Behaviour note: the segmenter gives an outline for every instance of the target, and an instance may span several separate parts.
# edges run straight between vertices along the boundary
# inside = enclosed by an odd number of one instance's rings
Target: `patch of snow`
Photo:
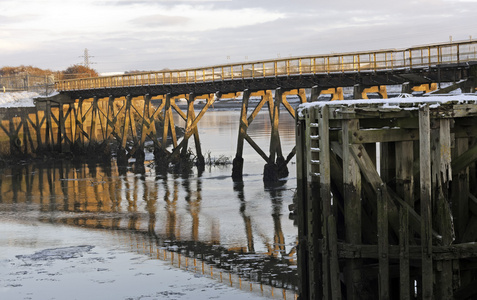
[[[450,102],[465,103],[477,103],[477,94],[445,94],[443,95],[436,95],[421,97],[392,98],[388,99],[357,99],[351,100],[329,101],[324,101],[312,102],[301,104],[298,108],[298,114],[302,119],[304,116],[304,111],[314,107],[333,106],[348,106],[368,104],[379,104],[384,108],[396,108],[401,107],[400,104],[407,104],[405,109],[415,109],[420,104],[429,104],[431,108]],[[408,106],[410,104],[415,104],[414,108]]]
[[[13,92],[1,93],[0,91],[0,107],[33,107],[35,106],[33,100],[33,98],[35,98],[39,96],[39,94],[35,92],[29,92],[23,91],[25,92]]]

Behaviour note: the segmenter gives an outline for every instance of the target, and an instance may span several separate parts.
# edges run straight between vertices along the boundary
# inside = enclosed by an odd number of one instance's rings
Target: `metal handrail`
[[[468,40],[411,47],[406,49],[391,49],[366,52],[359,52],[297,57],[211,66],[210,67],[127,74],[55,81],[56,90],[61,91],[82,90],[104,88],[173,84],[186,83],[201,83],[240,79],[248,79],[309,74],[324,74],[348,72],[358,72],[429,67],[444,64],[460,63],[477,60],[477,40]]]

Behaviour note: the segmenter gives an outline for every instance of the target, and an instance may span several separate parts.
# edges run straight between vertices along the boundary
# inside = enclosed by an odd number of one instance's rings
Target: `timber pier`
[[[297,167],[298,189],[297,205],[300,246],[298,252],[300,299],[475,299],[477,295],[475,287],[477,272],[477,215],[476,180],[477,96],[458,96],[424,97],[411,100],[325,102],[303,105],[298,113],[297,128]]]

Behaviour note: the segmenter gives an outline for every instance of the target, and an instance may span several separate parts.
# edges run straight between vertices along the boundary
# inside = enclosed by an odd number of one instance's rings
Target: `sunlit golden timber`
[[[465,41],[418,46],[404,49],[392,49],[372,51],[286,58],[213,66],[207,67],[131,74],[56,81],[56,90],[63,91],[112,87],[123,87],[143,85],[152,85],[190,83],[213,82],[228,80],[285,76],[342,72],[360,72],[386,70],[395,70],[405,68],[421,68],[445,64],[463,63],[477,60],[477,39]]]

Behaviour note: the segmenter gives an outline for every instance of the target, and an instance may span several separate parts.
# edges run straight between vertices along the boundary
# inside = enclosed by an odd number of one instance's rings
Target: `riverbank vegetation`
[[[82,65],[73,65],[64,70],[60,71],[55,71],[48,69],[43,69],[32,66],[7,66],[0,68],[0,77],[11,77],[28,75],[33,76],[53,76],[56,80],[80,78],[95,77],[99,76],[96,70]]]

